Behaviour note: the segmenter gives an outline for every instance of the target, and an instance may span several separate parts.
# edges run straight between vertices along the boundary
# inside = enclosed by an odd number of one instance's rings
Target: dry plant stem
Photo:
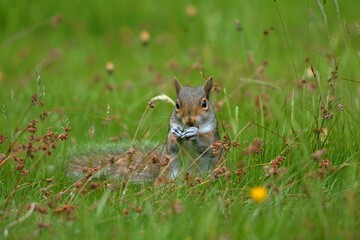
[[[123,189],[121,193],[120,206],[122,205],[126,192],[128,184],[129,186],[130,178],[127,178],[125,182],[125,184]],[[137,169],[146,158],[160,146],[161,142],[159,144],[146,155],[143,160],[139,162],[139,164],[135,167],[134,171],[138,170]],[[171,164],[169,163],[167,167]],[[161,176],[163,172],[159,175]],[[147,107],[146,111],[148,109]],[[145,169],[144,170],[145,172]]]
[[[360,83],[360,81],[358,81],[351,79],[347,78],[339,77],[339,79],[346,81],[358,83]]]
[[[326,29],[327,34],[329,39],[330,39],[328,27],[328,24],[326,14],[323,6],[320,1],[321,0],[316,0],[318,6],[322,15],[323,19]]]
[[[279,156],[284,154],[284,153],[291,145],[297,138],[305,132],[305,129],[304,129],[300,132],[299,133],[299,134],[295,136],[283,150],[278,154]]]
[[[123,189],[121,192],[121,196],[119,205],[121,206],[123,205],[123,201],[127,190],[127,186],[129,185],[129,180],[128,178],[125,182]]]
[[[201,158],[212,146],[211,144],[207,149],[205,149],[203,153],[200,154],[197,158],[193,160],[191,164],[184,170],[187,171]],[[175,180],[179,178],[180,176],[180,175],[176,177]],[[221,154],[221,153],[222,152],[218,153]]]
[[[9,154],[14,146],[22,135],[23,135],[26,130],[26,128],[24,128],[14,141],[8,149],[7,152],[7,154]],[[23,121],[25,117],[28,113],[32,107],[34,105],[30,104],[26,111],[24,113],[15,129],[18,129],[20,125]]]
[[[234,138],[233,141],[235,141],[243,131],[247,128],[249,127],[247,126],[251,126],[250,125],[255,123],[252,122],[248,122],[237,134]]]
[[[31,203],[30,205],[30,209],[26,212],[26,214],[19,218],[15,221],[11,223],[6,226],[5,225],[5,229],[11,228],[12,227],[22,222],[28,218],[29,217],[30,217],[34,210],[36,205],[35,203]]]
[[[0,161],[0,168],[9,160],[15,156],[18,155],[14,153],[9,155],[3,160],[2,161],[1,163]]]
[[[261,128],[262,128],[267,131],[270,132],[275,135],[283,139],[284,140],[285,140],[287,139],[283,136],[282,136],[279,134],[263,126],[253,122],[250,122],[253,124]]]
[[[72,204],[75,199],[76,199],[86,186],[94,177],[94,175],[89,178],[87,180],[82,186],[79,190],[77,195],[75,194],[76,190],[76,188],[74,188],[69,192],[71,192],[71,196],[69,202],[67,203]],[[106,165],[104,166],[103,167],[99,169],[99,171],[106,166]]]
[[[143,113],[139,123],[135,132],[135,134],[132,142],[132,146],[134,146],[136,138],[137,135],[141,125],[142,125],[143,120],[145,115],[149,108],[149,106],[147,106]]]
[[[326,106],[326,102],[320,91],[320,89],[319,80],[320,80],[312,64],[311,63],[310,68],[313,74],[316,81],[315,80],[316,84],[316,87],[321,100],[323,102],[324,106]]]
[[[5,47],[16,41],[17,41],[29,35],[38,29],[47,25],[51,24],[51,21],[55,18],[62,15],[59,13],[58,13],[43,21],[39,23],[34,26],[17,33],[5,41],[1,46],[1,48]]]
[[[150,126],[147,126],[146,130],[144,131],[142,135],[136,142],[137,143],[133,143],[132,146],[138,145],[141,141],[143,138],[144,140],[145,135],[146,135],[150,128]]]
[[[276,0],[274,0],[275,4],[281,23],[281,24],[284,34],[288,49],[289,53],[292,63],[296,79],[295,80],[297,81],[299,79],[295,64],[294,60],[290,46],[289,42],[285,29],[284,23],[277,4]]]

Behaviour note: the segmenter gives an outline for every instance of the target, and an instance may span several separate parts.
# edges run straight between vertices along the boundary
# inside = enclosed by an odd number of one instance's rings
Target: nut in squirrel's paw
[[[171,133],[172,133],[178,137],[181,138],[183,134],[183,131],[180,126],[175,126],[171,128]]]
[[[191,140],[197,137],[199,132],[199,128],[195,127],[189,127],[191,128],[184,129],[184,130],[181,135],[181,139],[186,140]]]

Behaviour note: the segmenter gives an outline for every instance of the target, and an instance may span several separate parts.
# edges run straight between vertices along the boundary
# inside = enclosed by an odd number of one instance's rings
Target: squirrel
[[[209,77],[203,86],[197,87],[183,87],[176,78],[174,78],[177,97],[174,110],[171,115],[169,121],[169,129],[165,146],[156,145],[149,143],[145,143],[141,146],[132,146],[128,147],[124,146],[110,145],[99,149],[91,147],[88,149],[83,149],[75,155],[70,157],[70,162],[68,170],[68,175],[77,176],[81,175],[81,171],[89,176],[96,174],[100,174],[106,177],[122,177],[134,182],[154,181],[160,178],[169,178],[174,179],[180,176],[182,169],[187,172],[198,174],[206,173],[214,168],[223,155],[214,150],[213,143],[219,141],[219,133],[214,109],[210,100],[210,95],[212,88],[212,77]]]

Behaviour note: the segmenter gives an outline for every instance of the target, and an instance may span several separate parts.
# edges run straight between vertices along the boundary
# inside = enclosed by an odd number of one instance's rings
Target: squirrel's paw
[[[179,137],[181,138],[183,134],[183,132],[180,126],[175,126],[171,128],[171,133],[172,133],[178,137]]]
[[[187,129],[182,133],[182,134],[181,138],[183,139],[187,139],[191,140],[195,138],[198,134],[199,133],[199,129],[195,127],[191,127]]]

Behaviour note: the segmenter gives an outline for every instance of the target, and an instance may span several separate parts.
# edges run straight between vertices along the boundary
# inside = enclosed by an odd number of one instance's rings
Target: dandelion
[[[255,187],[250,189],[250,195],[254,202],[261,203],[265,201],[267,197],[268,193],[268,191],[265,187],[261,186],[262,187]]]

